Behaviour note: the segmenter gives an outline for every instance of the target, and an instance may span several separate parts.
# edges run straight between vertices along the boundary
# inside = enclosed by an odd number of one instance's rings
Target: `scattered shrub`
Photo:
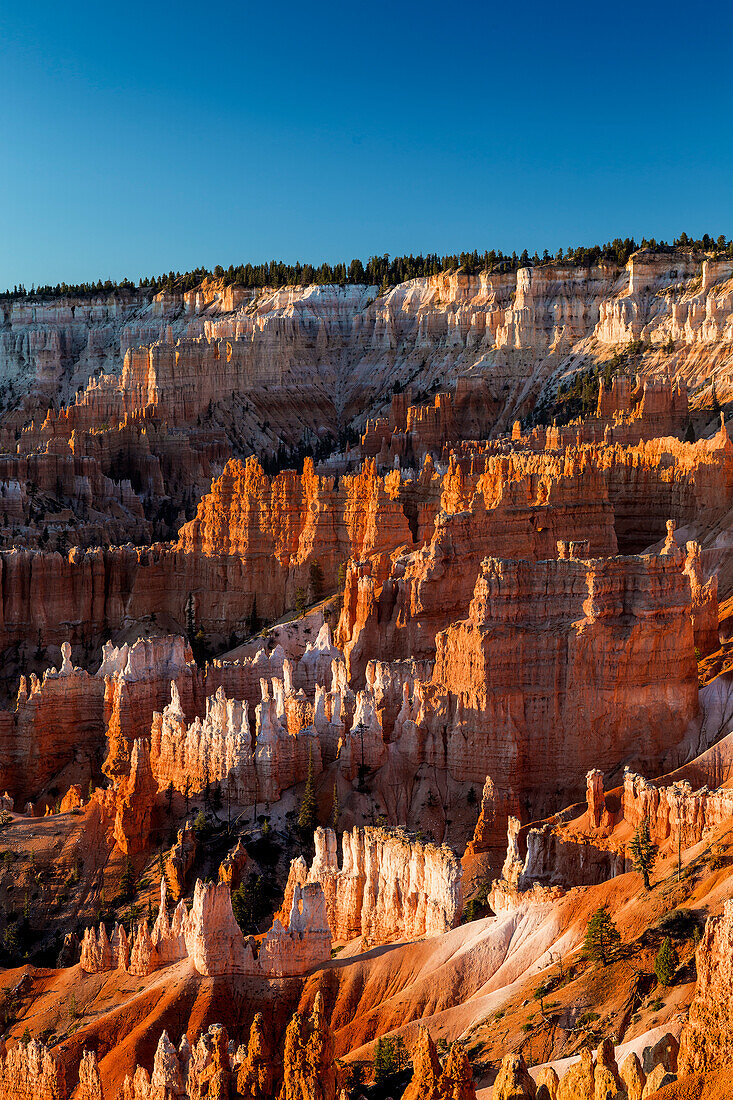
[[[679,965],[679,958],[670,936],[666,936],[656,957],[654,965],[654,971],[660,985],[667,986],[671,985],[675,973]]]

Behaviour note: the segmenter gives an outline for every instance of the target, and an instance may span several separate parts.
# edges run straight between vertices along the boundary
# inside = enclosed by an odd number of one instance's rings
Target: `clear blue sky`
[[[0,93],[3,106],[0,163],[0,286],[117,277],[275,258],[320,262],[388,252],[549,249],[625,236],[670,238],[681,232],[733,235],[733,78],[730,57],[733,23],[730,5],[663,3],[502,3],[323,2],[107,3],[0,0]]]

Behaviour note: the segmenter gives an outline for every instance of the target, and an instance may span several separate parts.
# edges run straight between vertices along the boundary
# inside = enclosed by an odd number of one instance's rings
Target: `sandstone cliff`
[[[496,786],[541,800],[543,779],[563,773],[568,791],[584,789],[588,766],[611,767],[628,752],[648,759],[650,768],[661,761],[670,744],[679,739],[698,708],[690,591],[679,550],[659,556],[534,562],[484,561],[467,619],[438,634],[433,682],[455,699],[449,726],[446,760],[453,773],[480,783],[488,773]],[[478,752],[475,731],[479,729],[492,731]],[[676,684],[670,693],[662,684]]]
[[[323,889],[331,932],[335,940],[347,941],[359,936],[368,945],[443,933],[459,923],[463,907],[460,863],[451,850],[411,838],[402,831],[367,827],[357,827],[342,835],[342,867],[338,866],[335,833],[330,829],[317,828],[315,835],[315,857],[309,870],[301,856],[292,862],[282,912],[287,910],[299,884],[318,883]]]
[[[704,1072],[720,1067],[729,1066],[733,1059],[733,902],[727,901],[724,905],[722,914],[708,919],[703,937],[697,951],[697,982],[687,1024],[682,1032],[679,1057],[680,1073]]]
[[[97,932],[91,928],[86,929],[81,951],[81,966],[88,974],[119,968],[134,974],[145,975],[183,959],[189,959],[197,972],[205,976],[234,975],[254,975],[271,978],[301,975],[330,959],[331,935],[327,921],[323,891],[318,883],[296,885],[292,894],[287,921],[284,926],[278,918],[259,944],[243,935],[234,917],[229,886],[225,883],[207,884],[197,880],[190,913],[183,901],[178,903],[171,918],[167,913],[167,884],[162,878],[159,913],[151,933],[145,920],[139,923],[129,946],[129,955],[120,945],[125,929],[116,928],[111,939],[102,923]]]
[[[730,261],[677,252],[670,255],[638,252],[621,271],[612,265],[578,268],[555,263],[504,274],[447,273],[402,284],[379,297],[376,288],[320,286],[265,289],[255,295],[241,288],[200,288],[186,296],[135,292],[91,301],[0,302],[0,364],[4,375],[20,380],[20,365],[31,361],[30,382],[65,395],[100,369],[114,369],[120,376],[109,375],[113,412],[155,405],[164,415],[194,418],[200,410],[239,391],[249,393],[269,386],[268,405],[276,411],[287,389],[325,409],[362,409],[377,397],[384,401],[394,381],[428,390],[435,381],[467,373],[489,359],[488,394],[508,426],[528,393],[538,393],[550,374],[547,362],[562,363],[591,337],[598,357],[614,347],[639,339],[651,345],[643,363],[645,374],[671,372],[685,376],[692,387],[702,385],[723,362],[731,330]]]
[[[227,698],[221,686],[213,696],[207,696],[204,717],[187,721],[174,683],[171,702],[153,720],[151,748],[152,769],[159,789],[164,791],[171,783],[174,790],[200,795],[208,784],[219,784],[224,797],[241,804],[279,800],[283,790],[305,780],[310,766],[317,775],[321,770],[320,743],[316,729],[311,724],[290,731],[287,727],[283,695],[273,697],[270,682],[261,679],[261,700],[255,709],[255,732],[252,740],[247,703]]]

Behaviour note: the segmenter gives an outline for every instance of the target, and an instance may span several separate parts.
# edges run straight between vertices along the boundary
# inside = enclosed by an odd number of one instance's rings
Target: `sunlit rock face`
[[[338,866],[336,836],[332,829],[317,828],[315,835],[315,857],[309,870],[302,858],[292,861],[282,913],[288,909],[298,885],[318,883],[325,896],[329,925],[335,940],[349,940],[359,936],[368,944],[379,944],[401,939],[442,934],[459,923],[463,908],[462,871],[460,863],[451,849],[424,842],[401,831],[359,826],[342,835],[342,866]]]
[[[140,975],[147,975],[159,968],[188,958],[197,972],[203,976],[248,975],[270,978],[299,976],[330,959],[331,939],[323,891],[319,883],[296,884],[291,896],[289,914],[284,925],[278,918],[259,944],[243,935],[234,917],[229,884],[196,882],[190,912],[183,901],[179,902],[170,917],[167,911],[167,886],[162,879],[159,913],[151,932],[145,920],[140,921],[130,942],[128,952],[120,947],[121,941],[126,945],[124,928],[116,927],[110,939],[103,924],[97,930],[86,928],[81,949],[81,968],[89,974],[119,968]]]
[[[726,901],[721,915],[708,918],[703,936],[696,953],[697,981],[694,998],[690,1007],[688,1022],[682,1032],[679,1059],[680,1073],[704,1072],[728,1065],[733,1061],[733,902]]]

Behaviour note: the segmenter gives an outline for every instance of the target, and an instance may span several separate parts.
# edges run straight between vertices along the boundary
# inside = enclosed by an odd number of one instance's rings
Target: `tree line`
[[[206,279],[215,278],[226,286],[237,285],[252,289],[293,285],[372,285],[384,289],[417,278],[462,270],[468,274],[513,272],[520,267],[535,267],[556,263],[577,267],[588,267],[601,263],[624,266],[633,252],[643,248],[660,253],[670,253],[676,250],[697,251],[717,255],[733,255],[733,241],[722,234],[715,238],[706,233],[698,240],[683,233],[671,243],[643,238],[638,244],[633,237],[619,238],[601,245],[560,248],[553,255],[548,251],[529,253],[527,249],[509,255],[497,249],[441,255],[434,253],[391,257],[387,254],[370,257],[365,264],[359,259],[332,264],[287,263],[275,260],[259,264],[218,265],[212,270],[201,267],[182,273],[178,271],[139,279],[137,285],[127,278],[117,281],[109,279],[75,284],[60,283],[27,289],[21,284],[7,290],[4,296],[11,299],[26,298],[92,297],[145,289],[153,293],[164,291],[182,293],[196,288]]]

